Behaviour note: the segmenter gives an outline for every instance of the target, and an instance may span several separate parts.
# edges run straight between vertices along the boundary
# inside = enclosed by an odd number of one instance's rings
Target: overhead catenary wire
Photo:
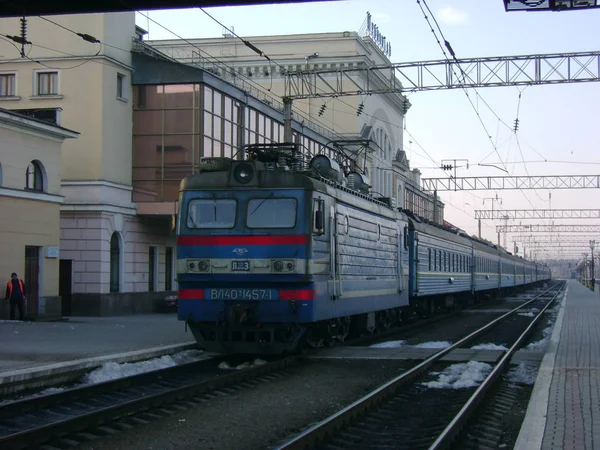
[[[432,33],[446,60],[451,62],[430,21],[428,16],[423,7],[424,4],[438,30],[446,48],[451,55],[458,68],[463,76],[463,82],[466,78],[466,75],[460,64],[452,47],[445,37],[439,25],[427,3],[426,0],[416,0]],[[502,159],[502,157],[493,141],[493,139],[481,117],[480,113],[475,106],[466,88],[461,85],[462,88],[468,100],[485,132],[488,139],[500,160],[505,171],[509,173],[505,163]],[[533,209],[534,205],[522,189],[518,189]],[[452,66],[450,67],[455,76],[458,77]]]

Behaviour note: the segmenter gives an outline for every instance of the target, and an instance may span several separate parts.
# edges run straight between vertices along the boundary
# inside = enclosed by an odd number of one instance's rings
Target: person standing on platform
[[[11,273],[11,280],[7,284],[5,297],[10,303],[10,320],[14,320],[15,316],[15,308],[18,308],[19,312],[19,320],[24,321],[24,303],[26,299],[26,292],[25,285],[22,279],[18,278],[16,273]]]

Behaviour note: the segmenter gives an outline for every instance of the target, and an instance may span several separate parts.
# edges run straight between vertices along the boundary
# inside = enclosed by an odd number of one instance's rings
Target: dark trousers
[[[17,307],[19,311],[19,320],[23,321],[24,319],[24,302],[22,299],[16,300],[12,300],[11,298],[10,303],[10,320],[15,320],[15,307]]]

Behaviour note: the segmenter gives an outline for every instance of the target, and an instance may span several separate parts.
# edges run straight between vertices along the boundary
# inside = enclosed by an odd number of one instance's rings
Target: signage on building
[[[377,44],[387,57],[391,57],[391,43],[387,41],[387,39],[379,30],[378,26],[372,21],[371,14],[367,11],[367,18],[366,31],[367,35],[373,39]]]
[[[46,258],[58,258],[59,256],[59,247],[55,246],[49,246],[47,247],[46,248]]]

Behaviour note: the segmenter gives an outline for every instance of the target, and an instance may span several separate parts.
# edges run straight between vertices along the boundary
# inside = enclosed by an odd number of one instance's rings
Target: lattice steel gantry
[[[531,235],[525,235],[521,237],[513,237],[512,239],[513,243],[518,243],[527,244],[531,243],[552,244],[557,243],[555,242],[582,244],[588,245],[589,241],[588,237],[579,234],[571,235],[546,235],[536,234],[535,236]],[[600,235],[594,235],[590,238],[600,241]]]
[[[496,233],[542,233],[555,232],[578,233],[600,233],[600,225],[545,225],[538,224],[534,225],[496,225]]]
[[[511,220],[520,219],[526,220],[527,219],[600,219],[600,209],[551,209],[529,210],[475,210],[475,219],[494,220],[507,219]]]
[[[448,89],[487,87],[514,86],[591,82],[600,81],[600,51],[584,52],[469,58],[454,60],[445,59],[413,62],[395,63],[390,65],[370,66],[335,69],[309,69],[294,71],[287,71],[282,74],[284,78],[284,97],[290,100],[368,94],[383,94]]]
[[[429,191],[486,190],[550,189],[581,189],[600,188],[600,175],[550,175],[548,176],[489,176],[473,177],[441,178],[422,178],[422,190]]]

